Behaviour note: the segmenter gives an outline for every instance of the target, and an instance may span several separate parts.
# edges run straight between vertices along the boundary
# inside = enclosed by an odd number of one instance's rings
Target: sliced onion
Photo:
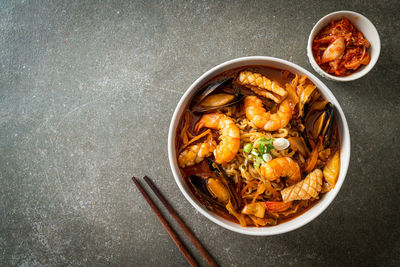
[[[267,153],[265,155],[264,153],[262,157],[265,162],[269,162],[273,159],[272,158],[271,154]]]
[[[287,139],[283,138],[278,138],[273,141],[273,145],[276,150],[282,150],[286,149],[290,146],[290,142]]]

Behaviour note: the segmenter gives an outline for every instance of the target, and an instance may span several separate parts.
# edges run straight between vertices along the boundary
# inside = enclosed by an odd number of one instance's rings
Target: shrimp
[[[264,109],[262,101],[258,97],[254,96],[247,96],[244,101],[244,108],[246,115],[247,119],[253,122],[256,127],[263,129],[267,131],[275,131],[286,126],[292,118],[292,108],[289,99],[286,99],[280,104],[279,109],[276,113],[272,114]]]
[[[178,158],[179,166],[183,168],[186,167],[191,166],[197,163],[199,163],[205,158],[210,156],[213,152],[216,146],[216,145],[215,141],[207,141],[202,143],[193,145],[188,147],[180,153],[179,157]]]
[[[274,81],[272,81],[265,76],[264,76],[259,73],[255,73],[248,71],[241,71],[237,80],[239,84],[249,88],[255,93],[265,97],[271,99],[277,103],[280,103],[288,94],[279,84]]]
[[[214,154],[216,163],[221,164],[225,164],[229,162],[234,159],[240,147],[240,131],[234,122],[230,117],[220,113],[212,113],[203,115],[199,122],[195,125],[195,130],[197,133],[204,127],[215,129],[220,131],[220,136],[221,142],[215,147]]]
[[[301,173],[299,165],[295,161],[288,157],[283,157],[279,158],[276,158],[268,162],[263,163],[260,168],[262,176],[271,181],[275,180],[281,177],[288,177],[288,183],[293,184],[297,182],[301,179]]]
[[[286,188],[281,191],[282,198],[284,202],[288,202],[296,200],[306,200],[312,198],[317,198],[322,188],[322,180],[323,174],[320,169],[316,169],[308,174],[305,179],[291,186]]]

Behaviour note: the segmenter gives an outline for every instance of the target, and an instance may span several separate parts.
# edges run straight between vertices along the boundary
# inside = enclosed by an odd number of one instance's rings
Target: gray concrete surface
[[[131,175],[150,176],[205,246],[222,266],[325,265],[375,265],[388,266],[400,264],[399,214],[400,168],[399,116],[400,112],[399,73],[399,1],[278,1],[167,1],[160,3],[152,1],[51,1],[0,1],[0,265],[33,266],[44,265],[55,266],[62,265],[177,266],[188,265],[130,180]],[[207,220],[194,210],[179,191],[170,171],[167,154],[167,131],[174,108],[187,87],[206,70],[228,59],[251,55],[269,55],[289,60],[313,71],[307,59],[305,47],[308,35],[314,23],[326,13],[343,9],[356,10],[370,18],[379,31],[382,42],[381,57],[374,69],[365,77],[355,82],[337,83],[322,79],[337,97],[348,119],[352,141],[352,158],[346,181],[333,204],[317,219],[300,229],[283,235],[268,237],[250,237],[228,231]],[[204,265],[199,253],[185,240],[194,256]]]

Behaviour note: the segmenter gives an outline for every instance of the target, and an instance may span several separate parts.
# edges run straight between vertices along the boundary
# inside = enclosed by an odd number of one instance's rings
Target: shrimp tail
[[[217,129],[220,120],[223,115],[224,114],[213,113],[211,114],[207,114],[202,116],[202,117],[196,124],[194,129],[197,135],[199,133],[201,129],[205,127],[213,129]]]

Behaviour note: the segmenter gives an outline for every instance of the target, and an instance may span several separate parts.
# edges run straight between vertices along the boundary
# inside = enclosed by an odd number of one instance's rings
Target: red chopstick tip
[[[145,190],[140,184],[138,180],[134,177],[132,177],[132,180],[135,184],[149,205],[170,236],[189,263],[192,266],[199,266],[197,262],[196,261],[182,242],[179,237],[171,227],[166,220],[160,211],[151,199]]]
[[[140,184],[138,180],[133,176],[132,178],[131,178],[134,183],[138,186],[140,186]],[[140,189],[140,188],[139,187],[139,189]]]
[[[202,245],[200,242],[186,225],[166,199],[151,180],[148,176],[144,176],[143,178],[148,185],[149,185],[152,190],[162,203],[167,209],[172,216],[178,223],[178,224],[189,238],[191,241],[200,252],[210,266],[218,266],[214,259],[212,257]]]

